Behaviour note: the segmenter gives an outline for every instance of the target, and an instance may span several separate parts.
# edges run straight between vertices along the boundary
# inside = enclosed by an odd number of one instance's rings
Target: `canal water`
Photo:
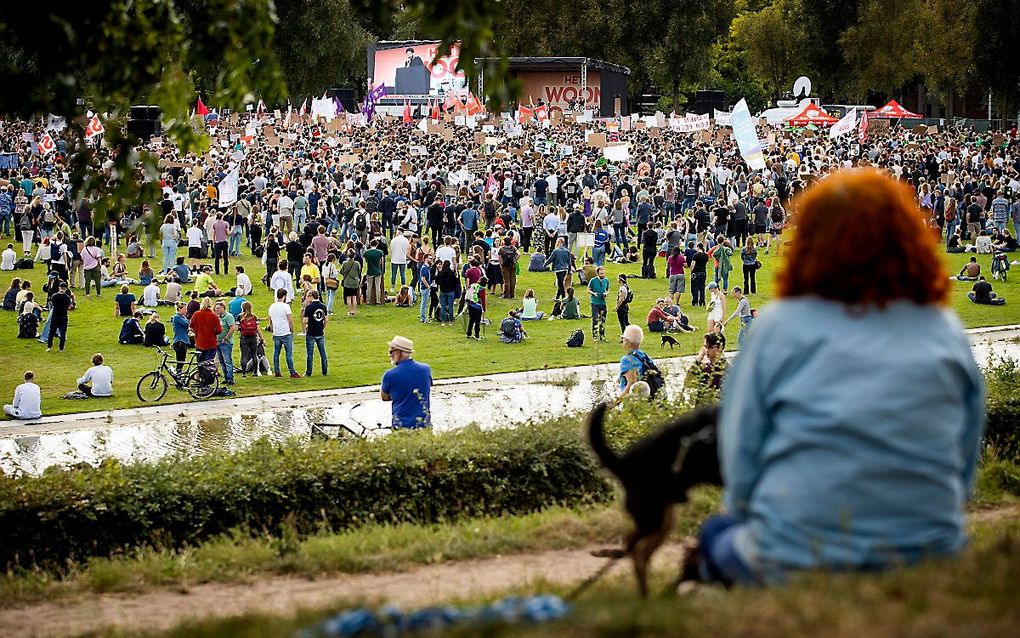
[[[69,415],[32,424],[0,424],[0,468],[5,473],[38,473],[51,466],[81,463],[96,464],[109,457],[127,462],[153,460],[172,455],[186,457],[214,450],[239,450],[264,437],[274,441],[313,436],[316,424],[333,424],[323,428],[326,433],[337,433],[336,424],[344,424],[356,432],[368,427],[368,436],[383,435],[370,429],[389,423],[390,405],[379,400],[377,385],[327,392],[272,396],[118,411],[107,414]],[[432,392],[432,418],[435,431],[453,430],[474,424],[484,428],[505,427],[587,409],[616,393],[618,364],[609,364],[438,381]],[[977,361],[984,366],[992,356],[1020,359],[1020,329],[974,331],[970,335]],[[667,392],[679,392],[691,357],[661,359],[657,363],[666,372]]]

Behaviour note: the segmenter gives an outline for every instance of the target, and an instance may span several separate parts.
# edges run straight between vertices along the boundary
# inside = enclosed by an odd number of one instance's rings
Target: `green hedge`
[[[485,433],[475,430],[433,436],[427,433],[398,433],[381,440],[345,444],[329,440],[275,445],[263,441],[240,453],[214,453],[195,458],[131,465],[109,462],[97,468],[52,471],[36,477],[0,478],[0,564],[8,566],[59,566],[91,556],[102,556],[145,544],[178,547],[238,528],[275,534],[285,529],[306,533],[322,528],[343,529],[365,522],[435,522],[465,517],[525,513],[556,505],[572,506],[610,500],[613,487],[597,469],[578,428],[578,418]]]
[[[985,440],[996,457],[1020,463],[1020,363],[1013,359],[999,358],[991,362],[986,371],[986,377],[988,394],[987,405],[987,421],[985,435]]]

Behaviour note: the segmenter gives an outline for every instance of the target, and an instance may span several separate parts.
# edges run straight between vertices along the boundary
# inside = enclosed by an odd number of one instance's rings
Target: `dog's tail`
[[[605,415],[608,409],[608,403],[602,402],[595,407],[589,415],[588,426],[588,432],[589,442],[595,454],[606,469],[615,474],[619,474],[620,457],[609,447],[605,437],[603,426]]]

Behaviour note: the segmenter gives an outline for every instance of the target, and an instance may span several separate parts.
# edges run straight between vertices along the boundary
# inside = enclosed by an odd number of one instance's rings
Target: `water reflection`
[[[390,405],[376,398],[338,396],[329,405],[272,409],[217,418],[180,417],[113,426],[97,422],[95,427],[40,435],[0,438],[0,468],[5,472],[39,473],[49,466],[82,463],[96,464],[110,457],[129,462],[153,460],[171,455],[192,456],[215,450],[239,451],[263,436],[273,441],[311,437],[313,423],[347,424],[357,431],[363,426],[373,428],[390,422]],[[467,382],[446,383],[435,387],[432,396],[433,425],[438,432],[476,425],[484,429],[503,427],[587,409],[616,393],[617,364],[493,376]],[[1020,358],[1020,346],[1015,340],[974,338],[975,358],[984,366],[990,354]],[[675,359],[662,362],[667,382],[666,392],[676,392],[682,386],[688,360]]]

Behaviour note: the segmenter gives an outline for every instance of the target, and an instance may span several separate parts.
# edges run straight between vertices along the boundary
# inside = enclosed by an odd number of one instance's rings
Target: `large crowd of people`
[[[123,322],[120,343],[172,346],[181,363],[194,350],[200,360],[218,360],[225,386],[235,383],[235,372],[259,374],[260,352],[272,334],[272,373],[282,377],[281,353],[290,377],[302,376],[293,356],[295,335],[303,333],[306,351],[305,377],[313,373],[313,355],[318,354],[321,374],[328,374],[325,338],[331,315],[357,316],[359,305],[418,306],[417,321],[449,324],[465,313],[467,338],[481,339],[479,326],[494,323],[506,344],[525,340],[527,320],[575,318],[590,310],[592,339],[606,339],[609,308],[614,309],[622,336],[630,323],[633,294],[625,274],[614,282],[605,276],[605,263],[633,263],[644,279],[661,279],[661,296],[647,313],[644,329],[663,333],[696,329],[684,307],[707,307],[709,332],[719,331],[736,318],[742,345],[757,313],[752,304],[761,259],[782,249],[784,229],[797,221],[792,196],[843,168],[875,166],[910,186],[930,231],[940,237],[949,252],[971,251],[988,262],[994,279],[1006,277],[1020,222],[1020,158],[1015,130],[998,136],[953,128],[920,132],[896,126],[863,142],[855,133],[835,139],[805,130],[765,129],[767,170],[750,171],[726,128],[684,134],[669,127],[625,126],[620,118],[549,126],[483,119],[472,127],[442,120],[425,128],[378,116],[369,127],[245,113],[207,122],[213,148],[206,154],[183,153],[159,137],[144,143],[158,158],[163,199],[98,218],[88,198],[76,197],[69,182],[65,139],[55,131],[57,151],[41,156],[35,146],[43,127],[18,120],[1,123],[2,150],[17,159],[0,170],[0,270],[41,264],[42,270],[19,270],[3,304],[16,315],[19,335],[63,349],[73,329],[76,297],[113,292],[113,314]],[[520,270],[547,272],[556,289],[551,310],[539,311],[534,292],[516,287]],[[592,132],[629,145],[627,161],[606,161],[601,139],[589,139]],[[1004,304],[981,274],[972,273],[974,303]],[[488,302],[493,295],[521,301],[506,317],[488,317]],[[250,253],[261,260],[265,269],[253,273],[231,260]],[[97,144],[95,172],[108,170],[108,149]],[[249,298],[263,286],[272,302],[254,304]],[[583,309],[576,296],[582,285],[591,302]],[[236,170],[236,199],[228,184]],[[234,341],[241,342],[235,367]]]

